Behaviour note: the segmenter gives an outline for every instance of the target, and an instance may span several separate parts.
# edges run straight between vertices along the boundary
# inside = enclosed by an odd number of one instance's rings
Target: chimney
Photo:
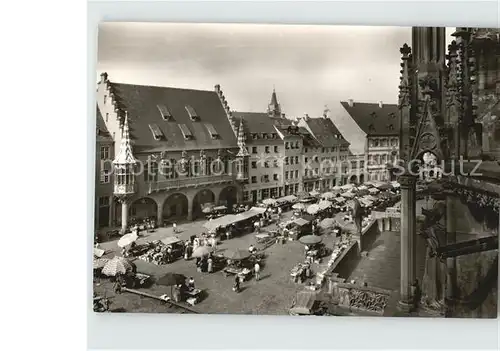
[[[379,108],[383,108],[383,101],[379,101],[378,104],[379,104]]]
[[[286,117],[285,113],[282,113],[281,116],[281,118],[286,118]]]
[[[105,83],[108,79],[108,74],[105,72],[104,72],[100,75],[101,79],[101,83]]]
[[[218,84],[214,86],[215,92],[218,93],[220,92],[220,85]]]
[[[349,99],[348,102],[349,107],[353,107],[354,105],[354,100],[353,99]]]

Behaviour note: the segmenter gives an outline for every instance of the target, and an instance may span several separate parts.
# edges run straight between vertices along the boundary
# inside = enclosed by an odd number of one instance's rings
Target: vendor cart
[[[253,273],[253,270],[248,268],[242,268],[234,266],[228,266],[223,269],[223,273],[225,277],[233,276],[236,275],[240,278],[240,282],[243,282],[249,279]]]
[[[293,282],[298,283],[302,283],[312,275],[312,274],[309,263],[300,263],[291,269],[290,275]]]
[[[164,245],[168,247],[169,245],[172,249],[172,251],[171,260],[173,261],[180,258],[184,256],[184,249],[185,251],[184,241],[181,240],[177,237],[167,237],[163,239],[162,238],[161,243]]]

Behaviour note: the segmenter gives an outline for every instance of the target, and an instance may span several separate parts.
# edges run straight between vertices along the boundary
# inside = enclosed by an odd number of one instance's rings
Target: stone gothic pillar
[[[188,195],[188,209],[187,207],[188,212],[187,215],[187,219],[188,221],[192,221],[193,219],[193,198],[191,194],[189,197]]]
[[[448,194],[446,198],[446,245],[454,244],[457,242],[456,233],[456,216],[458,215],[455,209],[455,198]],[[456,296],[456,289],[457,285],[456,278],[456,257],[446,258],[446,266],[447,270],[446,281],[446,291],[445,298],[449,301],[453,300]],[[452,303],[446,303],[447,308],[446,315],[451,316],[453,312],[449,309]]]
[[[163,208],[164,202],[160,202],[162,201],[158,202],[157,203],[157,226],[159,227],[163,227]]]
[[[403,175],[398,178],[401,185],[401,258],[400,303],[400,307],[405,311],[409,311],[413,303],[412,286],[416,277],[416,181],[416,177],[411,175]]]
[[[129,202],[127,198],[122,198],[121,200],[120,198],[121,206],[121,217],[122,215],[121,224],[121,228],[120,232],[123,234],[127,233],[128,221]]]

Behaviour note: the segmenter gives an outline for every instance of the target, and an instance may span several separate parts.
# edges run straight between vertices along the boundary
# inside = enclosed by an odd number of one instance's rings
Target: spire
[[[128,114],[129,113],[125,112],[125,117],[124,124],[122,128],[122,135],[119,153],[113,162],[113,163],[118,165],[123,164],[135,164],[136,160],[133,155],[130,142],[130,138],[128,120]]]
[[[240,157],[248,156],[249,155],[247,149],[246,150],[245,137],[243,125],[243,120],[244,119],[240,118],[240,121],[238,133],[238,138],[237,142],[239,149],[237,156]]]
[[[273,86],[273,91],[272,93],[271,100],[268,106],[268,113],[270,117],[281,117],[281,108],[278,102],[276,92],[274,87]]]

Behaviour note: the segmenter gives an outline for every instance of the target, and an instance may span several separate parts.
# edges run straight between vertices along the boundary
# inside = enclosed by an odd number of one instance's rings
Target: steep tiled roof
[[[128,111],[131,137],[134,143],[134,150],[147,151],[201,149],[237,148],[237,139],[227,117],[226,113],[216,92],[212,91],[193,90],[164,87],[135,85],[116,83],[111,83],[112,88],[115,98],[124,109]],[[215,129],[217,135],[213,137],[210,131]],[[153,133],[161,135],[155,140]],[[185,133],[193,135],[191,137],[185,138]],[[195,113],[196,121],[191,119]],[[166,119],[161,115],[165,115]]]
[[[322,118],[305,118],[304,121],[308,126],[313,135],[323,147],[327,147],[328,148],[341,145],[345,145],[350,144],[344,138],[340,132],[334,124],[330,118],[320,117]]]
[[[105,124],[105,122],[99,109],[96,104],[96,123],[97,141],[111,141],[112,139],[110,134]]]
[[[381,108],[378,103],[368,103],[354,102],[352,108],[348,102],[342,101],[341,104],[362,130],[368,135],[376,136],[379,135],[399,135],[399,127],[400,123],[398,115],[398,108],[396,104],[383,104]]]
[[[300,133],[302,134],[303,139],[303,143],[304,147],[317,148],[321,148],[322,146],[319,142],[319,141],[314,138],[305,128],[301,127],[300,129]],[[303,129],[304,131],[304,132],[302,131]]]
[[[273,122],[267,113],[255,112],[236,112],[236,111],[232,113],[236,120],[237,125],[239,126],[239,122],[241,118],[244,120],[245,133],[276,133]]]

